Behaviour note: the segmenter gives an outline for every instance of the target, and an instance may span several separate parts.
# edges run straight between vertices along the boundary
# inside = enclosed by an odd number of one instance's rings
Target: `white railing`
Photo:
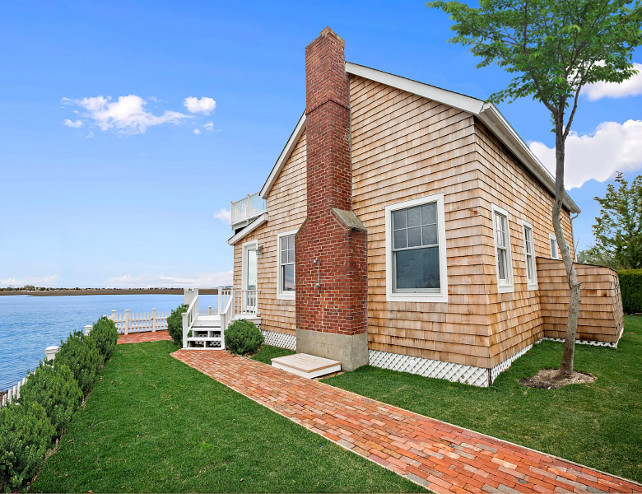
[[[183,348],[187,348],[187,340],[188,334],[197,318],[199,313],[198,306],[198,289],[185,289],[184,294],[184,304],[188,305],[188,308],[186,312],[182,313]]]
[[[233,201],[231,204],[231,225],[233,230],[237,224],[255,217],[259,215],[267,210],[267,204],[266,200],[260,197],[258,192],[254,194],[250,194],[245,198],[238,201]]]
[[[4,392],[0,392],[0,408],[20,398],[20,389],[25,382],[26,382],[27,378],[25,377],[18,383],[8,390]]]
[[[115,323],[117,329],[120,334],[125,334],[141,332],[151,332],[167,330],[167,319],[171,312],[158,312],[155,308],[149,313],[136,313],[132,314],[128,308],[124,313],[118,314],[116,310],[112,310],[112,314],[108,317]]]
[[[223,332],[233,322],[235,314],[234,313],[235,303],[234,290],[232,287],[229,291],[229,296],[223,310],[220,313],[220,320],[221,328],[223,328]]]

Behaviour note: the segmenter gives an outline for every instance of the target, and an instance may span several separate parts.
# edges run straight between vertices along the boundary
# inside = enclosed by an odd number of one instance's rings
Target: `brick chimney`
[[[307,217],[296,236],[296,297],[297,351],[342,361],[343,370],[351,370],[368,363],[367,330],[367,252],[366,229],[352,211],[352,182],[351,167],[349,82],[345,70],[344,41],[328,27],[306,49],[306,128],[307,162]]]

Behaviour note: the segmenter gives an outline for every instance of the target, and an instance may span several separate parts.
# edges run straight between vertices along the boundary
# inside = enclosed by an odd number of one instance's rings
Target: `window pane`
[[[439,258],[439,251],[438,247],[424,248],[395,252],[396,289],[436,289],[440,288]]]
[[[529,281],[533,280],[533,268],[532,263],[533,259],[531,255],[527,255],[527,278]]]
[[[393,229],[396,230],[406,228],[407,224],[406,218],[407,216],[406,210],[401,210],[399,211],[395,211],[392,213],[393,223]]]
[[[288,261],[288,251],[282,249],[281,252],[281,264],[287,263]]]
[[[295,291],[295,268],[294,264],[282,265],[282,282],[283,284],[282,291]]]
[[[413,247],[421,245],[421,227],[412,227],[407,229],[408,235],[408,247]]]
[[[502,280],[506,281],[507,280],[506,269],[506,251],[502,249],[498,249],[497,256],[498,254],[498,265],[499,279]]]
[[[288,251],[288,262],[290,263],[294,263],[295,261],[295,252],[293,248],[289,250]]]
[[[397,249],[406,248],[407,246],[407,230],[400,230],[394,232],[394,242],[393,249]]]
[[[437,225],[430,225],[422,227],[423,240],[422,243],[424,245],[433,245],[438,243],[437,236]]]
[[[436,222],[436,203],[431,203],[421,207],[422,221],[422,225],[435,224]]]
[[[409,227],[414,226],[420,226],[421,224],[421,216],[420,209],[422,209],[418,206],[416,207],[410,208],[407,210],[407,214],[408,218],[407,217]]]

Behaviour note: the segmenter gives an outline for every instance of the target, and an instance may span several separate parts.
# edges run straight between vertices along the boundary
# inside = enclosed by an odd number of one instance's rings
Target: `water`
[[[57,345],[74,330],[82,330],[85,325],[92,324],[102,315],[110,315],[112,308],[121,314],[128,308],[132,313],[149,312],[155,307],[157,311],[170,312],[183,302],[183,295],[158,295],[136,294],[132,295],[51,296],[0,296],[0,391],[9,388],[25,377],[29,370],[33,370],[44,357],[44,349],[48,346]],[[216,307],[217,295],[205,296],[199,295],[199,312],[206,312],[208,305]]]

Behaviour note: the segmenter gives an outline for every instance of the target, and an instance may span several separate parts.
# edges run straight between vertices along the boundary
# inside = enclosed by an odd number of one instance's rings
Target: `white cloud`
[[[190,113],[201,113],[207,115],[214,111],[216,104],[215,100],[213,98],[205,97],[200,98],[192,97],[187,97],[184,101],[185,106]]]
[[[91,97],[86,97],[80,100],[71,100],[63,97],[63,104],[75,104],[86,110],[86,117],[90,118],[102,131],[114,130],[118,132],[134,134],[143,133],[150,127],[169,123],[176,124],[182,120],[190,117],[179,112],[171,111],[166,111],[159,116],[145,110],[147,102],[139,96],[135,95],[119,96],[117,102],[103,96]]]
[[[217,219],[226,224],[229,225],[231,224],[231,210],[224,208],[222,208],[213,215],[214,218]]]
[[[79,120],[73,121],[69,119],[65,119],[62,124],[70,128],[78,128],[82,127],[83,123],[81,120]]]
[[[208,131],[213,131],[214,127],[214,124],[211,120],[202,126]]]
[[[21,287],[27,285],[39,286],[43,286],[47,287],[51,286],[58,281],[59,275],[55,274],[38,277],[26,278],[21,278],[9,277],[0,279],[0,286],[15,287]]]
[[[629,96],[633,96],[642,94],[642,64],[637,63],[633,63],[634,68],[639,72],[630,78],[620,83],[614,83],[600,82],[588,85],[583,88],[582,93],[586,95],[590,101],[594,101],[605,97],[612,98],[621,98]]]
[[[602,182],[612,178],[617,171],[625,172],[638,170],[642,168],[642,120],[628,120],[622,124],[615,122],[605,122],[599,125],[593,135],[579,135],[573,132],[567,137],[566,145],[565,185],[567,189],[581,187],[586,181],[593,179]],[[555,149],[551,148],[540,142],[530,142],[530,148],[555,176]]]
[[[184,287],[207,288],[232,285],[233,275],[233,270],[210,273],[200,273],[190,276],[170,276],[162,274],[156,275],[137,275],[127,274],[112,278],[108,281],[111,286],[121,288],[139,288],[162,287]]]
[[[198,128],[197,128],[193,130],[194,134],[199,135],[201,134],[201,130]]]

